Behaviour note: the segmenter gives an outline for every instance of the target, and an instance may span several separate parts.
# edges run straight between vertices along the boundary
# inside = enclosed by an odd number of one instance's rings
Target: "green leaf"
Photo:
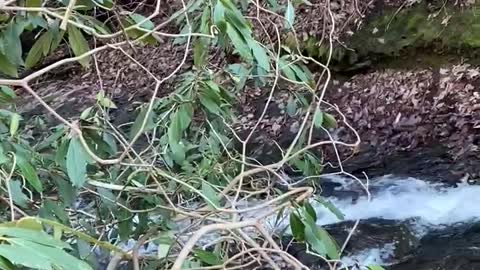
[[[138,27],[148,30],[153,30],[155,26],[154,25],[150,20],[145,17],[141,15],[136,13],[133,13],[129,15],[132,20],[137,24],[140,26]]]
[[[311,80],[305,72],[295,64],[293,64],[289,66],[293,71],[295,74],[295,75],[300,81],[308,84]]]
[[[315,199],[330,211],[340,220],[344,220],[345,217],[343,213],[331,202],[324,199],[320,197],[318,197]]]
[[[241,35],[234,26],[229,23],[226,23],[226,31],[237,52],[239,53],[241,57],[248,60],[252,58],[251,56],[250,49],[246,42],[244,37],[241,36]]]
[[[249,38],[248,43],[258,64],[263,69],[268,72],[270,71],[270,64],[269,59],[265,50],[265,49],[254,40]]]
[[[194,249],[193,252],[196,258],[209,265],[213,266],[222,264],[222,262],[218,256],[212,252],[199,249]]]
[[[26,0],[25,5],[27,7],[41,7],[42,0]]]
[[[178,113],[178,110],[172,115],[169,127],[167,132],[168,136],[169,144],[175,144],[179,143],[182,137],[182,125],[179,112]]]
[[[87,160],[84,152],[83,147],[79,139],[76,137],[70,140],[66,157],[66,165],[67,173],[73,186],[77,187],[81,187],[86,181],[86,172]]]
[[[22,44],[20,38],[20,36],[23,31],[24,24],[16,22],[12,20],[8,25],[5,30],[3,34],[3,39],[6,55],[5,55],[10,63],[17,67],[23,64],[22,53]]]
[[[327,250],[327,254],[329,258],[335,260],[339,259],[339,250],[337,245],[335,242],[325,229],[319,226],[316,227],[319,233],[321,239],[325,244],[325,246]]]
[[[113,101],[107,97],[105,97],[105,94],[103,90],[101,90],[96,96],[97,102],[102,106],[106,108],[116,109],[117,107]]]
[[[202,184],[202,194],[208,199],[207,202],[207,203],[213,207],[219,208],[220,202],[218,199],[217,192],[205,181],[203,181]]]
[[[155,122],[153,121],[154,117],[154,112],[150,112],[147,119],[147,108],[143,108],[135,120],[133,124],[130,129],[130,135],[129,133],[130,139],[131,139],[135,137],[137,133],[141,133],[146,132],[155,128]],[[145,125],[143,129],[142,128],[143,123],[146,119],[147,120]]]
[[[33,217],[24,217],[17,221],[15,227],[25,229],[36,231],[43,231],[43,228],[41,223]]]
[[[12,77],[18,77],[17,67],[9,62],[6,56],[2,54],[0,54],[0,72]],[[0,41],[2,41],[1,38]]]
[[[369,268],[367,269],[372,270],[385,270],[382,266],[378,265],[371,265],[367,267]]]
[[[10,245],[8,246],[4,245],[0,245],[0,254],[7,258],[13,262],[12,257],[16,260],[15,263],[39,269],[56,269],[81,270],[89,270],[93,269],[89,265],[69,254],[61,249],[55,247],[51,247],[20,239],[9,239]],[[5,255],[4,251],[15,247],[17,256],[11,256],[12,252],[9,252],[10,258]],[[37,268],[37,267],[26,265],[27,262],[33,262],[42,266]],[[22,255],[23,260],[19,261],[18,260],[18,255]],[[31,261],[31,257],[35,257],[35,261]],[[42,263],[39,262],[38,258],[42,259]],[[28,254],[28,256],[23,255]]]
[[[294,71],[288,63],[283,59],[279,59],[279,67],[281,71],[288,79],[293,81],[297,81],[297,79]]]
[[[311,218],[315,221],[317,220],[317,217],[316,212],[312,206],[309,202],[305,202],[304,205],[305,211],[306,209],[307,214],[309,214]]]
[[[12,137],[15,136],[18,130],[20,121],[21,118],[19,114],[15,113],[14,112],[11,116],[10,123],[10,134]]]
[[[250,72],[250,71],[241,64],[232,64],[228,66],[228,71],[232,73],[233,80],[236,82],[236,89],[239,90],[243,89],[246,83],[246,81]]]
[[[12,103],[17,97],[14,90],[11,88],[7,86],[1,85],[0,88],[0,102],[5,103]]]
[[[295,116],[297,112],[297,104],[294,98],[290,96],[287,102],[286,109],[287,114],[291,117]]]
[[[68,149],[69,141],[63,140],[65,141],[61,141],[61,142],[57,149],[55,156],[55,163],[60,166],[64,168],[66,168],[66,157]]]
[[[332,115],[328,113],[324,113],[323,126],[328,129],[329,128],[335,128],[337,127],[337,123],[335,119]]]
[[[51,31],[47,31],[42,35],[38,39],[34,44],[30,50],[25,61],[25,66],[28,70],[29,69],[35,66],[42,57],[43,56],[41,55],[46,56],[50,50],[51,45],[53,40],[53,35]]]
[[[70,249],[70,245],[61,241],[55,239],[46,233],[42,231],[33,230],[21,228],[11,227],[0,227],[0,236],[6,236],[11,237],[18,238],[29,241],[48,246],[55,247]]]
[[[0,257],[0,269],[5,270],[14,270],[16,269],[13,264],[4,258],[2,257]]]
[[[201,69],[205,64],[205,62],[207,54],[207,48],[204,39],[200,38],[198,38],[194,43],[193,53],[194,65],[199,69]]]
[[[290,29],[293,26],[295,18],[295,10],[293,6],[293,5],[290,0],[288,0],[287,8],[286,11],[285,16],[286,22],[285,27],[286,29]]]
[[[171,244],[158,244],[157,258],[159,259],[163,259],[164,258],[168,255],[170,250]]]
[[[323,256],[327,253],[326,248],[324,244],[320,239],[320,238],[316,233],[315,227],[312,228],[311,226],[307,225],[305,227],[305,238],[307,242],[315,252]]]
[[[199,97],[200,102],[209,112],[213,114],[220,115],[220,108],[218,105],[211,97],[204,93],[201,93]]]
[[[69,43],[76,57],[84,54],[90,50],[89,46],[87,41],[80,30],[74,26],[70,24],[68,24],[68,28],[67,29],[68,33],[68,37]],[[89,66],[90,62],[90,56],[87,56],[79,60],[79,63],[85,68]]]
[[[58,189],[59,196],[61,200],[64,204],[68,206],[72,204],[75,200],[77,191],[69,182],[60,177],[53,177],[52,175],[52,177],[57,185]]]
[[[305,239],[311,246],[314,251],[323,256],[327,254],[330,259],[338,259],[339,257],[338,247],[334,241],[330,236],[327,231],[320,226],[316,225],[314,220],[307,217],[305,227]]]
[[[169,143],[170,150],[172,151],[172,157],[173,159],[176,163],[181,165],[184,161],[186,156],[185,148],[181,142],[172,142],[174,143]]]
[[[301,242],[305,240],[305,226],[303,222],[301,220],[295,213],[291,213],[290,216],[290,226],[292,233],[293,236],[296,240]]]
[[[315,127],[320,128],[322,126],[323,122],[323,114],[319,108],[316,108],[313,118],[313,122]]]
[[[51,262],[50,262],[44,257],[34,250],[32,250],[29,248],[17,245],[6,245],[2,244],[0,247],[0,255],[8,260],[12,263],[35,269],[44,270],[52,270]],[[25,256],[26,253],[29,256]]]
[[[9,183],[12,198],[14,202],[14,203],[22,208],[27,208],[28,204],[28,197],[24,194],[22,190],[21,183],[18,181],[14,180],[10,180]]]
[[[182,131],[186,130],[189,126],[192,120],[193,114],[193,108],[191,104],[184,104],[180,105],[177,113],[178,115],[177,116],[180,123],[180,127]]]
[[[218,24],[224,20],[225,14],[225,8],[220,0],[217,0],[217,2],[214,9],[213,19],[214,23],[218,25]]]
[[[43,191],[43,187],[41,182],[35,169],[25,158],[19,155],[17,155],[17,166],[22,174],[26,179],[29,184],[38,192],[42,192]]]

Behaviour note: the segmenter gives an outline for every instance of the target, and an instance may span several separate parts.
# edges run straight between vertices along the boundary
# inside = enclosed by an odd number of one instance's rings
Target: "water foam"
[[[345,215],[345,220],[351,220],[375,218],[380,218],[394,220],[400,220],[417,219],[419,223],[426,225],[451,225],[457,223],[468,222],[480,219],[480,186],[463,184],[456,187],[447,187],[437,184],[433,184],[413,178],[406,178],[400,179],[392,177],[384,177],[371,185],[373,191],[370,202],[364,192],[357,198],[355,203],[351,198],[336,198],[332,197],[328,199]],[[321,225],[331,224],[340,221],[327,209],[319,204],[317,208],[319,218],[318,223]],[[340,189],[348,189],[348,187],[343,187]]]

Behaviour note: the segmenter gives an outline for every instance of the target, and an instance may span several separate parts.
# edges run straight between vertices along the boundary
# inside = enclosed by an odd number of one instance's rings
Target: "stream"
[[[393,270],[414,270],[480,269],[480,207],[480,186],[461,183],[454,185],[441,184],[408,177],[383,176],[369,181],[370,200],[363,189],[354,181],[339,177],[326,179],[327,186],[334,185],[333,189],[328,192],[328,199],[344,214],[344,220],[340,221],[334,214],[320,204],[316,205],[318,224],[325,227],[341,246],[354,225],[354,221],[359,220],[358,226],[352,235],[342,258],[345,269],[366,269],[365,265],[380,265]],[[316,257],[306,254],[301,246],[291,248],[289,252],[314,269],[323,264]]]

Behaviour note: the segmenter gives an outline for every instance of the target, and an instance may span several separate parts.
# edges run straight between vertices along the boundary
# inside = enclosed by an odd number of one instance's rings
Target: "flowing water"
[[[331,178],[327,180],[341,184],[333,190],[335,195],[328,198],[344,215],[346,220],[362,220],[366,221],[374,219],[393,220],[406,224],[418,240],[436,231],[443,230],[447,236],[451,230],[469,224],[473,224],[480,219],[480,186],[461,183],[455,186],[448,186],[441,184],[429,182],[413,178],[398,178],[391,176],[374,179],[369,183],[370,197],[356,182],[343,178]],[[356,263],[364,265],[373,264],[388,265],[393,263],[396,246],[394,242],[390,243],[387,242],[381,246],[370,247],[356,252],[341,259],[347,266]],[[319,225],[331,225],[339,222],[338,218],[319,203],[316,207]]]

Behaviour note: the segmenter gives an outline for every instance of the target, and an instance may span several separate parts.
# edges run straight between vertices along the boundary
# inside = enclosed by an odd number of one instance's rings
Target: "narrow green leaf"
[[[0,72],[12,77],[18,77],[17,67],[8,61],[7,57],[5,55],[1,54],[0,55]],[[0,41],[2,41],[1,38]]]
[[[28,197],[24,194],[22,190],[21,183],[18,181],[14,180],[10,180],[9,183],[12,198],[14,202],[14,203],[22,208],[27,208],[28,206]]]
[[[213,207],[219,207],[220,203],[218,199],[217,192],[205,181],[203,181],[202,184],[202,194],[208,199],[207,203]]]
[[[175,144],[179,143],[182,137],[182,125],[179,112],[178,113],[178,109],[172,116],[170,122],[167,133],[168,135],[169,144]]]
[[[55,163],[60,166],[64,168],[66,168],[66,157],[68,149],[69,141],[68,141],[65,140],[61,142],[57,149],[55,156]]]
[[[27,7],[41,7],[42,0],[26,0],[25,5]]]
[[[337,244],[335,242],[325,229],[320,226],[316,226],[316,228],[320,237],[321,241],[325,244],[326,249],[326,253],[329,257],[331,259],[335,260],[339,259],[339,252]]]
[[[43,258],[44,261],[55,267],[54,269],[61,268],[59,269],[78,270],[92,270],[92,268],[86,263],[78,259],[61,249],[54,247],[47,246],[33,242],[27,241],[20,239],[15,238],[8,241],[13,244],[11,246],[21,247],[30,252],[22,254],[30,254],[26,257],[30,257],[32,253],[34,253],[39,256]],[[27,256],[23,256],[24,258]]]
[[[287,114],[291,117],[295,116],[297,112],[298,109],[297,104],[294,98],[290,96],[287,102],[286,109]]]
[[[175,162],[180,165],[183,164],[184,161],[186,157],[186,154],[184,145],[180,142],[172,142],[174,143],[169,143],[170,150],[172,151],[172,157]]]
[[[345,217],[343,213],[331,202],[324,199],[320,197],[318,197],[315,199],[330,211],[340,220],[344,220]]]
[[[17,221],[15,227],[25,229],[36,231],[40,232],[43,231],[43,228],[41,223],[33,217],[24,217]]]
[[[258,64],[263,69],[268,72],[270,71],[270,63],[265,49],[254,40],[249,38],[248,43]]]
[[[199,97],[200,102],[209,112],[213,114],[220,115],[220,108],[217,103],[210,98],[211,97],[205,94],[206,93],[201,93]]]
[[[84,54],[90,50],[89,47],[88,43],[81,31],[73,25],[69,24],[67,29],[68,33],[68,37],[69,43],[76,57]],[[88,67],[90,63],[90,56],[87,56],[79,60],[79,63],[84,67]]]
[[[308,225],[306,225],[305,228],[305,238],[307,242],[315,252],[323,256],[326,255],[327,251],[325,245],[320,239],[320,238],[316,233],[316,232],[315,228]]]
[[[23,31],[24,24],[16,22],[12,20],[7,26],[3,34],[3,39],[6,55],[5,55],[10,63],[17,67],[23,64],[22,53],[22,44],[20,38],[20,36]]]
[[[213,19],[215,24],[218,26],[218,24],[224,20],[225,14],[225,8],[220,0],[217,0],[217,2],[214,9]]]
[[[222,262],[218,256],[212,252],[199,249],[194,249],[193,252],[196,258],[207,264],[212,266],[222,264]]]
[[[332,115],[328,113],[324,113],[323,126],[328,129],[329,128],[335,128],[337,127],[337,123],[335,119]]]
[[[20,170],[21,174],[25,177],[27,181],[37,192],[41,192],[43,191],[43,187],[41,182],[35,169],[25,158],[19,155],[17,155],[17,166]]]
[[[163,259],[164,258],[168,255],[170,250],[171,244],[158,244],[157,258],[159,259]]]
[[[147,108],[143,108],[135,120],[133,124],[130,129],[130,133],[129,135],[131,139],[136,136],[137,133],[141,133],[146,132],[155,128],[155,122],[153,121],[154,117],[154,113],[152,112],[149,113],[148,118],[147,115]],[[143,129],[142,128],[143,123],[146,119],[147,120],[145,125]]]
[[[306,73],[299,67],[295,64],[293,64],[289,66],[293,71],[295,74],[295,75],[300,81],[308,84],[310,81],[310,79]]]
[[[133,13],[128,16],[133,20],[134,20],[135,24],[138,24],[140,28],[142,28],[148,30],[153,30],[155,26],[154,25],[152,21],[141,15],[136,13]]]
[[[4,257],[11,262],[15,264],[35,269],[44,270],[52,270],[51,262],[49,261],[38,253],[31,249],[26,247],[15,245],[8,245],[0,244],[0,256]],[[26,253],[29,256],[25,256]]]
[[[295,18],[295,10],[293,5],[290,0],[288,0],[287,8],[286,11],[285,16],[286,22],[285,27],[286,29],[290,29],[293,26]]]
[[[104,92],[102,89],[96,96],[97,102],[102,106],[106,108],[116,109],[117,107],[113,101],[107,97],[106,97]]]
[[[48,246],[62,248],[71,249],[70,245],[59,240],[56,240],[46,233],[42,231],[33,230],[21,228],[9,227],[0,227],[0,235],[3,236],[18,238],[29,241]]]
[[[13,113],[10,120],[10,134],[12,137],[15,136],[18,130],[20,121],[21,118],[19,114],[15,113]]]
[[[178,112],[178,119],[180,123],[180,127],[182,131],[186,130],[189,126],[192,120],[193,114],[193,108],[191,104],[182,104],[179,108],[177,114]]]
[[[81,187],[86,181],[86,172],[87,160],[84,153],[83,147],[79,139],[75,137],[70,140],[66,157],[66,163],[67,173],[73,186],[77,187]]]
[[[30,50],[25,61],[25,66],[28,70],[29,69],[36,65],[42,57],[42,53],[43,55],[47,54],[44,52],[46,46],[47,47],[48,47],[47,53],[50,47],[53,37],[50,33],[51,32],[46,32],[36,41]]]
[[[11,88],[7,86],[1,85],[0,88],[0,96],[3,103],[10,103],[14,101],[17,97],[15,91]]]
[[[305,202],[304,205],[304,207],[306,211],[315,222],[317,219],[317,217],[316,212],[312,206],[309,202]]]
[[[202,38],[198,38],[194,43],[193,52],[194,65],[199,69],[201,69],[205,64],[205,62],[207,54],[207,49],[205,43],[206,43]]]
[[[244,37],[242,37],[235,27],[229,23],[226,23],[226,30],[227,34],[234,46],[236,50],[240,55],[242,57],[247,60],[251,59],[252,57],[250,51],[250,49],[246,42]]]
[[[305,226],[301,220],[295,213],[291,213],[290,216],[290,226],[292,233],[292,234],[295,239],[296,240],[301,242],[305,240]]]
[[[297,79],[294,70],[290,67],[291,65],[283,59],[280,59],[279,62],[279,67],[281,71],[288,79],[293,81],[297,81]]]
[[[14,270],[16,269],[12,263],[3,257],[0,256],[0,269],[5,270]]]
[[[316,108],[313,118],[313,122],[315,127],[320,128],[322,126],[323,122],[323,114],[319,108]]]
[[[77,193],[77,189],[69,182],[60,177],[53,177],[54,180],[57,185],[58,189],[59,196],[62,202],[67,206],[71,205],[75,200]]]

